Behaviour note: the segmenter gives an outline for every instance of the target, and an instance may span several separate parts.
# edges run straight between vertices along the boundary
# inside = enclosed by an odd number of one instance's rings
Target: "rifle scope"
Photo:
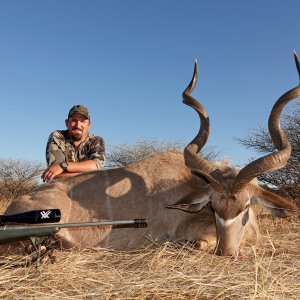
[[[34,210],[26,212],[16,214],[12,215],[0,215],[0,225],[4,225],[8,223],[18,223],[29,224],[46,223],[50,223],[59,222],[61,217],[61,213],[59,209],[50,209],[48,210]]]

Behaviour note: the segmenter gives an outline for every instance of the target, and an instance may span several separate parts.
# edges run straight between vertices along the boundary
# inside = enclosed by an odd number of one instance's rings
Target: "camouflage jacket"
[[[67,130],[57,130],[50,134],[47,144],[46,149],[46,158],[48,166],[49,166],[55,163],[68,162],[76,162],[88,160],[94,160],[96,165],[97,169],[101,169],[103,167],[105,159],[105,145],[104,140],[100,137],[93,134],[88,134],[88,136],[77,148],[73,145],[71,137],[69,135]]]

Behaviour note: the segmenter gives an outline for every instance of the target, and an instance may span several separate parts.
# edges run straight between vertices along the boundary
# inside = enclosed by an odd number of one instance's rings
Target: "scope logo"
[[[40,212],[41,216],[42,219],[46,219],[50,217],[49,216],[51,212],[50,210],[46,211],[42,211]]]

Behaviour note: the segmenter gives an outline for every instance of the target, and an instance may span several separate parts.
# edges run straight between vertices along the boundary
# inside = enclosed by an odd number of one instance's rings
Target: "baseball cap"
[[[68,119],[74,114],[76,113],[84,115],[86,118],[90,119],[90,116],[88,108],[83,105],[74,105],[70,110],[68,114]]]

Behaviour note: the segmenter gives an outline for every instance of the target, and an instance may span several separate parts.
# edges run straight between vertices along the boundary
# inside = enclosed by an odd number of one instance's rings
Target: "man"
[[[90,115],[88,109],[82,105],[75,105],[69,110],[68,118],[64,121],[68,130],[57,130],[50,134],[46,149],[46,157],[48,168],[43,173],[41,177],[44,182],[49,181],[55,178],[63,178],[73,176],[81,173],[100,169],[103,167],[105,159],[105,146],[104,141],[101,137],[88,133],[91,126]]]

